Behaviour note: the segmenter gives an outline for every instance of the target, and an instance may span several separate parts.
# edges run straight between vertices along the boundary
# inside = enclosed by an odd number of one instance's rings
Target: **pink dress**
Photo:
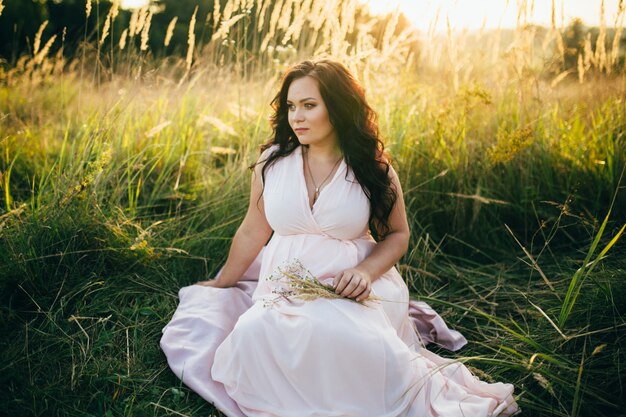
[[[423,347],[425,343],[434,342],[455,351],[466,343],[462,335],[448,328],[440,317],[427,304],[409,300],[408,288],[394,267],[373,283],[372,292],[384,300],[362,305],[350,300],[317,299],[312,301],[276,301],[275,288],[279,283],[265,279],[287,262],[296,258],[321,282],[330,282],[336,273],[356,265],[368,255],[376,244],[368,231],[369,201],[346,164],[342,162],[333,178],[322,190],[313,208],[309,208],[300,147],[290,155],[277,161],[266,173],[263,195],[267,219],[274,231],[273,237],[236,287],[223,289],[193,285],[179,290],[180,303],[171,321],[163,330],[161,345],[171,368],[184,383],[228,416],[281,417],[417,417],[436,416],[455,417],[508,416],[519,410],[512,396],[513,385],[481,382],[460,363],[439,357]]]

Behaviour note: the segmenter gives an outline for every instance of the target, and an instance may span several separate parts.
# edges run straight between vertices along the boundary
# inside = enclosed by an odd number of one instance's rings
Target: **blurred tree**
[[[0,17],[0,58],[10,64],[15,62],[20,55],[24,52],[32,49],[32,41],[35,34],[40,26],[48,17],[46,6],[44,1],[36,0],[11,0],[3,2],[5,7]]]
[[[393,20],[394,18],[393,13],[389,13],[378,18],[373,28],[372,33],[376,41],[376,47],[380,49],[384,47],[384,45],[382,45],[385,32],[390,24],[394,24]],[[393,35],[394,37],[399,35],[405,31],[411,29],[412,25],[404,13],[400,13],[397,17],[393,31]],[[415,56],[419,56],[421,50],[421,46],[417,40],[413,40],[410,45],[410,50]],[[367,13],[362,12],[358,17],[365,19],[369,19],[372,17]]]
[[[107,16],[112,6],[112,0],[106,0],[92,1],[91,10],[89,16],[86,15],[86,8],[87,0],[46,0],[51,30],[55,33],[61,34],[65,29],[64,52],[66,56],[74,56],[82,42],[94,44],[98,42]],[[130,17],[130,12],[126,10],[119,10],[118,14],[109,30],[105,48],[109,47],[112,42],[118,42],[121,33],[128,24]]]
[[[0,16],[0,55],[9,65],[14,64],[19,57],[25,54],[32,53],[32,42],[41,25],[47,20],[48,22],[42,34],[42,44],[54,34],[57,34],[57,40],[52,50],[58,49],[63,41],[65,54],[71,56],[75,53],[77,47],[83,41],[91,42],[96,40],[99,29],[103,26],[106,16],[112,5],[109,0],[92,1],[92,9],[89,17],[86,16],[86,6],[87,0],[9,0],[4,11]],[[122,11],[117,19],[118,24],[129,13]],[[124,21],[128,23],[128,16]]]
[[[152,50],[156,52],[161,51],[165,54],[177,53],[182,55],[186,52],[187,46],[190,21],[196,7],[198,7],[195,28],[196,43],[201,44],[211,39],[212,31],[212,15],[214,7],[214,1],[182,0],[154,0],[151,5],[159,12],[154,14],[152,21],[150,37],[150,46]],[[164,46],[164,41],[167,29],[169,24],[174,17],[177,17],[177,23],[174,29],[170,43],[166,49]],[[221,0],[223,4],[226,2]]]
[[[577,67],[578,57],[579,54],[583,53],[586,31],[584,23],[580,18],[574,18],[566,28],[563,34],[563,38],[565,51],[564,56],[564,69],[571,69]]]
[[[576,70],[578,63],[578,55],[585,57],[585,45],[588,37],[590,45],[589,46],[593,55],[597,53],[598,44],[597,44],[602,28],[598,27],[587,27],[581,18],[574,18],[566,28],[562,35],[565,49],[562,70]],[[626,35],[623,31],[618,32],[616,28],[612,27],[605,28],[604,45],[607,54],[611,55],[613,46],[617,47],[618,54],[613,65],[615,69],[623,68],[624,64],[624,46],[626,43]],[[599,63],[594,63],[591,70],[597,70]],[[613,45],[616,35],[618,35],[617,44]],[[598,59],[595,56],[592,60]],[[611,66],[611,63],[606,64]]]

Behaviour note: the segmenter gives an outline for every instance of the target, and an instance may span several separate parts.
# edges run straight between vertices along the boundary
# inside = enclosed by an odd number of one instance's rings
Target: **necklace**
[[[320,188],[324,185],[331,175],[335,170],[339,163],[342,159],[342,156],[337,160],[327,176],[320,184],[318,187],[313,176],[310,168],[310,164],[308,158],[308,148],[305,153],[307,169],[315,190],[313,197],[313,204],[315,204],[320,192]]]

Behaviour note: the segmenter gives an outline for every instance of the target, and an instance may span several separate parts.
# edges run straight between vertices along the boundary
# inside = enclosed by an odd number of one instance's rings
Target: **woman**
[[[189,386],[229,416],[390,416],[507,416],[517,412],[512,385],[480,383],[463,365],[439,357],[423,348],[423,343],[432,341],[456,350],[466,342],[459,333],[448,329],[438,315],[423,303],[409,302],[408,289],[394,266],[408,247],[409,232],[401,186],[379,140],[375,116],[365,99],[363,89],[344,66],[331,60],[304,61],[288,70],[273,104],[273,138],[265,147],[254,169],[248,211],[232,242],[228,258],[217,278],[181,289],[179,306],[160,343],[174,372]],[[295,259],[320,282],[331,285],[344,299],[320,298],[306,301],[284,296],[285,283],[274,278]],[[371,295],[378,297],[377,301],[366,300]]]

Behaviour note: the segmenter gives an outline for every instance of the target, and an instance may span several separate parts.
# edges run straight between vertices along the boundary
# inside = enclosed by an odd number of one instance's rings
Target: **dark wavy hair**
[[[266,170],[279,159],[290,154],[301,144],[288,123],[287,91],[294,80],[308,76],[316,80],[323,100],[328,111],[330,121],[339,139],[339,145],[346,161],[370,202],[370,228],[382,239],[390,230],[388,220],[397,196],[389,177],[390,159],[379,136],[377,116],[365,99],[364,89],[346,67],[338,62],[327,59],[312,61],[304,61],[289,68],[283,76],[281,88],[271,103],[274,112],[271,118],[273,134],[270,140],[261,147],[261,152],[276,144],[278,148],[263,161],[262,178],[265,179]]]

